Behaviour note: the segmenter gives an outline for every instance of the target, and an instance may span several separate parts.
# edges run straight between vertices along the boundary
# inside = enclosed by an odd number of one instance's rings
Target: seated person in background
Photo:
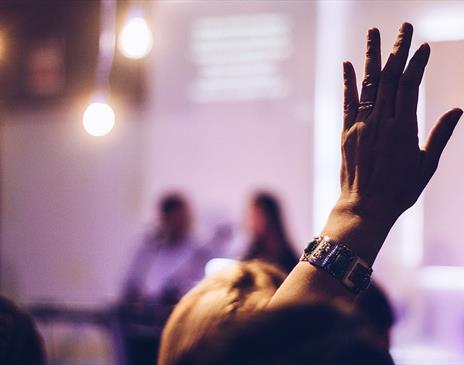
[[[40,336],[31,317],[25,312],[16,307],[13,303],[0,295],[0,364],[9,365],[44,365],[46,364],[44,347]]]
[[[287,273],[290,272],[298,261],[298,259],[291,247],[284,224],[278,200],[270,194],[263,192],[255,194],[250,204],[248,221],[251,237],[248,250],[244,256],[243,260],[259,259],[278,266]]]
[[[431,49],[426,43],[419,48],[406,66],[412,35],[412,25],[403,23],[391,54],[382,71],[380,51],[380,34],[376,28],[368,31],[364,84],[359,98],[353,66],[348,62],[344,63],[344,119],[342,142],[341,193],[321,234],[307,245],[300,260],[272,297],[265,310],[257,311],[238,317],[225,332],[217,325],[189,351],[185,352],[178,365],[226,365],[230,364],[255,365],[392,365],[393,361],[376,334],[372,334],[372,326],[364,326],[364,321],[351,312],[355,299],[369,284],[372,266],[388,233],[398,217],[416,201],[436,170],[441,155],[462,113],[461,109],[454,109],[442,115],[430,133],[423,148],[418,146],[417,107],[419,87]],[[369,318],[369,310],[364,310],[364,319]],[[196,331],[193,326],[186,331]]]
[[[191,231],[191,213],[185,198],[178,194],[169,194],[162,199],[159,205],[160,225],[154,231],[149,233],[136,255],[130,269],[118,309],[118,316],[122,333],[122,339],[125,345],[125,356],[129,365],[155,364],[157,349],[162,328],[173,307],[181,297],[203,277],[205,265],[210,258],[209,249],[206,245],[201,246],[197,240],[193,238]]]
[[[138,252],[131,266],[124,290],[123,297],[125,301],[130,302],[160,303],[173,304],[202,278],[204,273],[204,267],[210,256],[205,246],[200,246],[199,242],[193,238],[191,231],[192,222],[190,209],[186,200],[179,194],[169,194],[162,199],[159,205],[160,225],[152,232],[148,234]]]

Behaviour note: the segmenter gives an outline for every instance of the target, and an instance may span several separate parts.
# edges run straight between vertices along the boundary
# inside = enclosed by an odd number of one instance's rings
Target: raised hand
[[[406,66],[413,30],[411,24],[403,23],[391,53],[383,69],[381,69],[380,34],[375,28],[368,31],[364,79],[360,96],[357,90],[355,72],[351,63],[344,63],[344,121],[342,138],[341,196],[333,208],[325,226],[320,235],[326,236],[347,246],[357,255],[372,265],[396,219],[416,201],[436,170],[441,155],[462,113],[461,109],[452,109],[441,116],[430,132],[424,146],[420,147],[418,142],[417,109],[419,88],[430,53],[430,45],[424,44],[419,48]],[[345,297],[352,295],[328,274],[301,261],[289,275],[272,299],[270,306],[275,306],[309,297]]]
[[[379,31],[374,28],[368,31],[365,73],[360,98],[358,98],[355,72],[351,63],[344,63],[344,123],[342,136],[341,203],[351,205],[358,214],[371,214],[373,209],[395,219],[415,202],[437,168],[440,156],[450,137],[462,113],[461,109],[453,109],[441,116],[430,133],[424,146],[420,148],[418,143],[417,110],[419,88],[430,53],[429,44],[424,44],[414,53],[405,70],[413,31],[412,25],[403,23],[391,53],[382,71],[381,68],[380,39]]]

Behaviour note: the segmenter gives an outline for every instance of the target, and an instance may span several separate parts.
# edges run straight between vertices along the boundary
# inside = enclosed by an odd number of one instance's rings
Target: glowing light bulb
[[[115,115],[111,107],[107,104],[103,102],[92,102],[86,109],[83,116],[83,122],[84,128],[90,135],[95,136],[101,136],[105,135],[110,132],[113,128],[115,123]]]
[[[151,50],[153,42],[152,34],[144,18],[138,16],[136,17],[130,18],[120,33],[118,40],[118,46],[121,52],[128,58],[139,59],[145,57]]]

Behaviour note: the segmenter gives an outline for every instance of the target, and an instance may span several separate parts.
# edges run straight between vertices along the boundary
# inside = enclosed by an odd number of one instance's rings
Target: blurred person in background
[[[159,224],[154,224],[154,229],[147,234],[132,263],[123,290],[122,300],[119,305],[120,320],[128,363],[136,365],[153,364],[155,359],[161,330],[167,318],[173,307],[181,297],[203,277],[205,264],[211,258],[212,252],[211,242],[202,245],[192,234],[192,214],[187,200],[180,193],[172,193],[164,196],[157,207],[157,214],[160,218]]]
[[[372,327],[372,340],[380,347],[388,350],[390,346],[390,337],[392,328],[395,323],[395,315],[394,310],[390,301],[383,289],[374,280],[367,290],[358,295],[354,302],[356,312]]]
[[[124,289],[123,297],[126,302],[148,302],[173,304],[202,278],[204,266],[209,256],[208,248],[201,246],[199,241],[192,236],[192,214],[186,199],[179,192],[166,195],[162,198],[157,209],[160,222],[154,225],[154,229],[147,234],[131,265]]]
[[[46,365],[46,360],[44,348],[42,340],[31,317],[27,313],[20,309],[12,302],[0,295],[0,364],[5,365]]]
[[[251,200],[248,213],[248,225],[250,232],[251,240],[248,248],[243,258],[244,260],[259,259],[270,263],[276,265],[286,272],[290,272],[298,261],[297,257],[292,249],[285,227],[279,202],[272,194],[265,192],[258,192]]]

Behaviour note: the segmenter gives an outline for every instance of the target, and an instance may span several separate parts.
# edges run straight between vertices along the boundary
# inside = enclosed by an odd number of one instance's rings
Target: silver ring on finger
[[[372,101],[361,101],[359,104],[358,108],[358,112],[362,112],[371,111],[374,107],[374,102]]]

